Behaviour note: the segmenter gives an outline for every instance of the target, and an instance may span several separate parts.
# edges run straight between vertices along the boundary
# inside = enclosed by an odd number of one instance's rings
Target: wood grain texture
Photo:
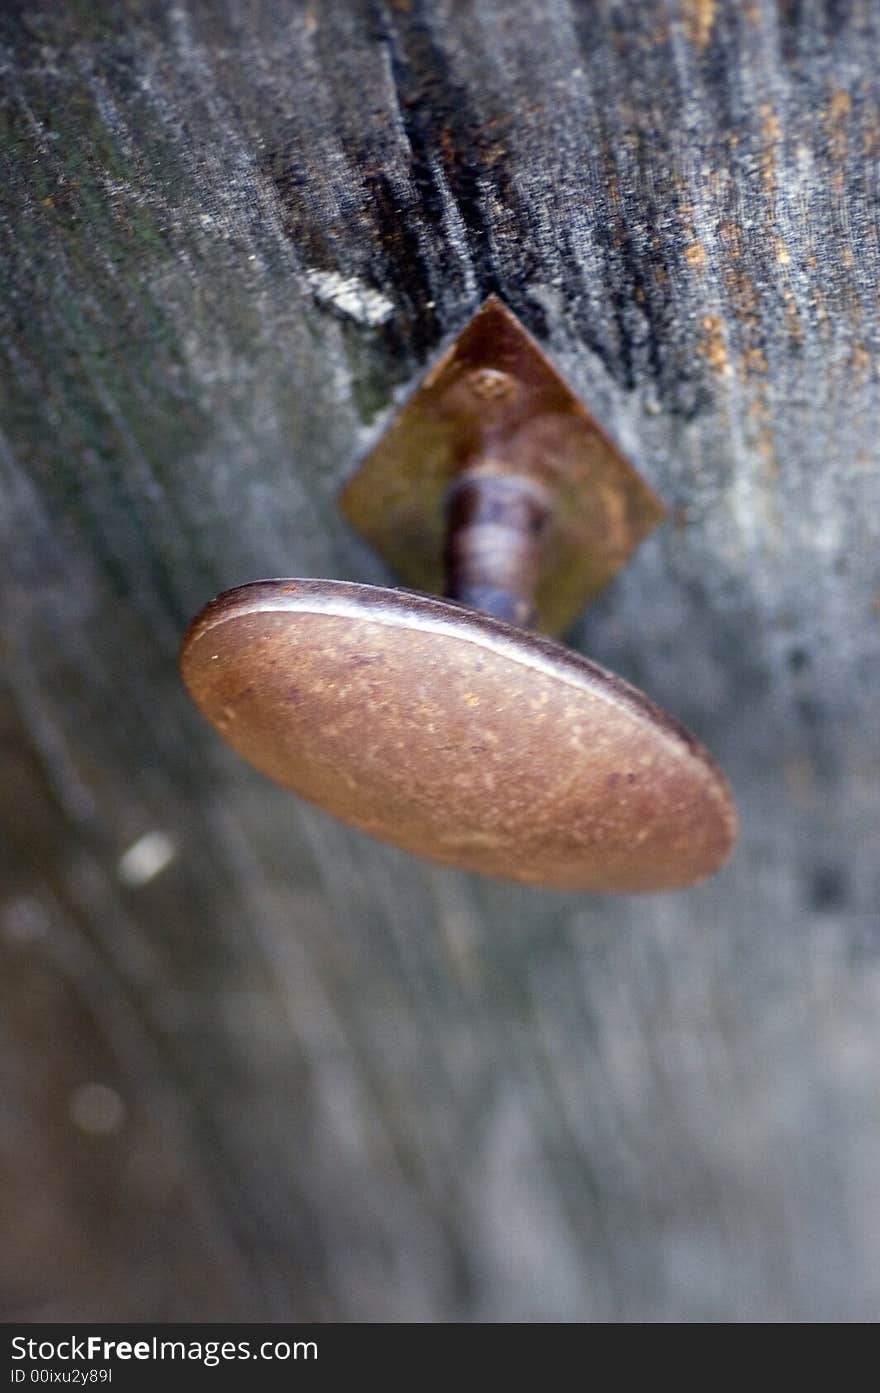
[[[48,1319],[697,1320],[876,1318],[880,1309],[880,921],[878,682],[880,619],[877,8],[867,0],[546,1],[202,0],[7,1],[0,15],[4,101],[2,204],[2,836],[2,1277],[6,1315]],[[741,851],[717,880],[684,894],[620,900],[540,894],[437,870],[359,838],[265,784],[219,744],[187,702],[175,670],[185,620],[218,590],[268,574],[388,580],[336,511],[336,492],[414,377],[491,290],[512,306],[674,512],[576,630],[575,645],[637,684],[699,734],[731,775],[742,813]]]

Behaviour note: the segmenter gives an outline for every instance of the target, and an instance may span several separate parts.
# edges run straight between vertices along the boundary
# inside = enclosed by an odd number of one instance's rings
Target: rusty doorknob
[[[441,492],[447,598],[335,580],[283,579],[257,581],[226,592],[205,607],[189,626],[181,651],[182,676],[197,706],[235,750],[265,775],[362,831],[426,858],[496,877],[563,890],[641,892],[689,886],[719,870],[736,840],[736,812],[725,777],[699,742],[635,688],[559,643],[519,626],[541,615],[540,586],[556,562],[552,547],[567,505],[559,473],[547,475],[547,453],[518,449],[515,436],[534,429],[532,409],[512,434],[492,426],[462,458],[451,446],[450,478]],[[431,387],[450,369],[460,411],[462,372],[474,371],[460,341],[430,380]],[[499,351],[497,331],[490,349],[499,374],[522,365]],[[423,409],[416,395],[404,412]]]

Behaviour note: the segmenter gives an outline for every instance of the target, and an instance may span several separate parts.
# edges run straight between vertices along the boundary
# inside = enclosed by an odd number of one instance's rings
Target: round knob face
[[[736,814],[726,780],[702,746],[633,687],[559,644],[441,599],[334,580],[270,580],[246,585],[221,595],[197,616],[184,639],[180,663],[186,686],[204,715],[237,752],[268,777],[372,836],[436,861],[501,878],[567,890],[635,892],[675,888],[696,882],[720,869],[736,838]]]

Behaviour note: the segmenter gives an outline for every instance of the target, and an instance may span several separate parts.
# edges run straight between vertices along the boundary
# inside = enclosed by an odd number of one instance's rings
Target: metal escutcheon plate
[[[554,498],[553,521],[544,543],[543,562],[536,595],[537,627],[546,633],[561,634],[625,563],[638,544],[655,528],[666,512],[660,500],[606,435],[514,315],[494,296],[484,304],[402,408],[343,491],[339,504],[353,526],[373,545],[407,586],[434,593],[443,593],[444,501],[450,484],[478,456],[484,469],[523,474],[541,484]]]

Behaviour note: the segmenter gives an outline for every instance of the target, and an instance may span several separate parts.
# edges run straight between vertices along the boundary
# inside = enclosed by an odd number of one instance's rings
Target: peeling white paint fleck
[[[101,1083],[89,1082],[75,1089],[70,1096],[68,1105],[71,1118],[82,1131],[97,1136],[109,1136],[119,1131],[125,1121],[126,1109],[123,1100],[115,1090]]]
[[[344,277],[337,273],[313,269],[306,272],[305,279],[314,296],[320,303],[330,305],[360,323],[370,326],[376,326],[387,322],[395,308],[391,300],[356,277]]]
[[[136,888],[146,884],[165,869],[175,856],[176,850],[174,842],[166,833],[160,830],[154,830],[145,834],[133,843],[120,857],[117,868],[119,878],[123,884]]]
[[[38,940],[46,936],[50,929],[50,920],[45,910],[36,898],[22,896],[0,907],[0,937],[11,943],[24,945]]]

